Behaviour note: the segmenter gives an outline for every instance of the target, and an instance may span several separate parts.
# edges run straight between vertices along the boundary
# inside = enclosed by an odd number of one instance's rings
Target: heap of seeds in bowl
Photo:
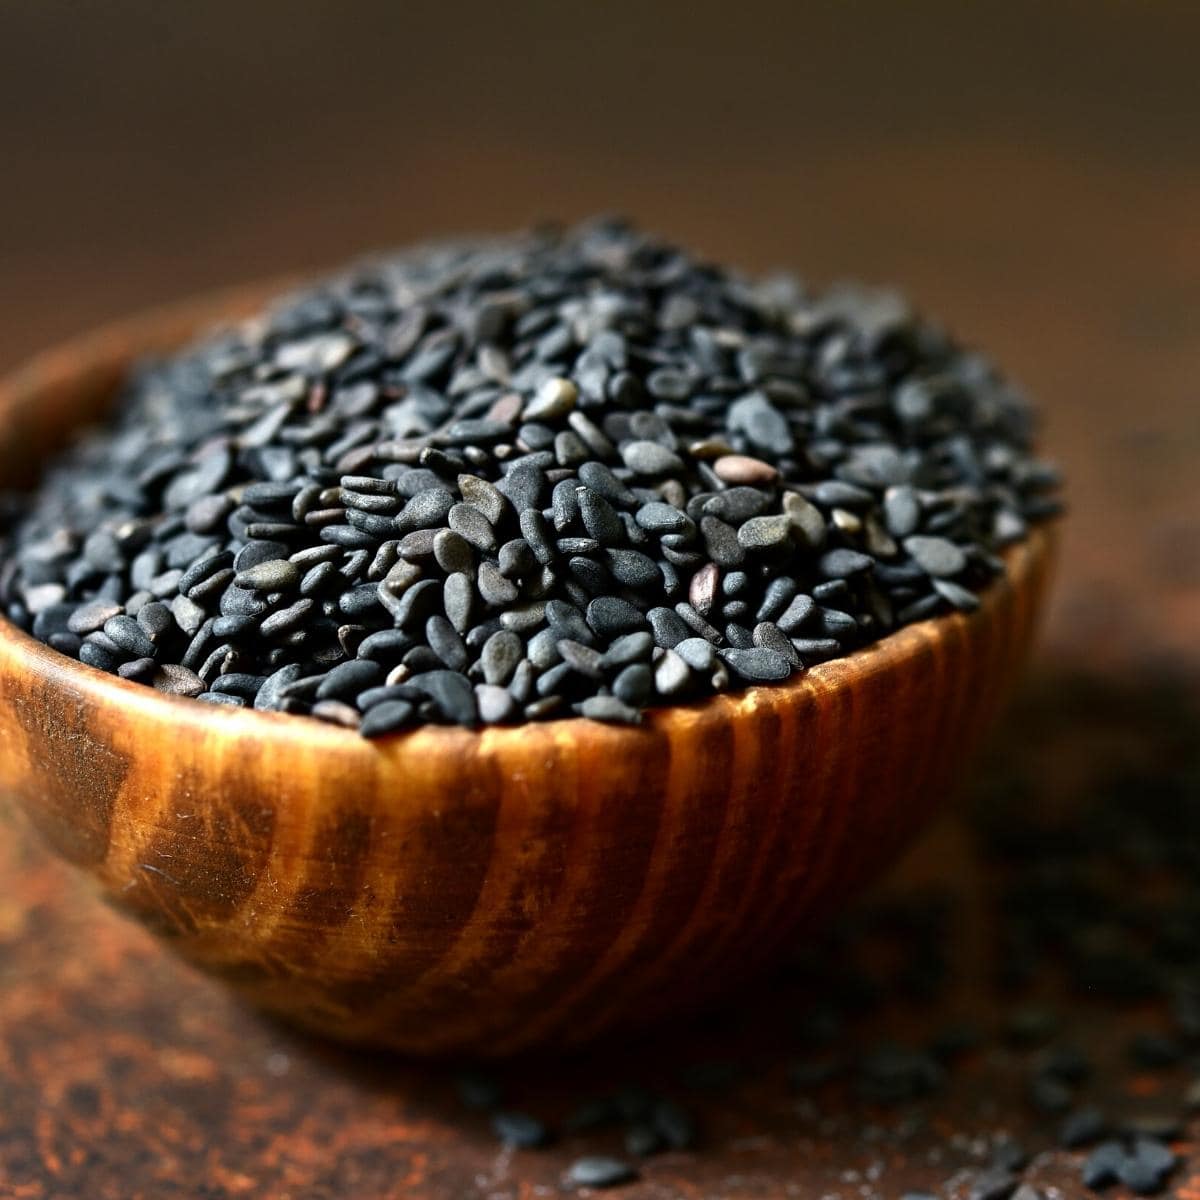
[[[507,723],[567,716],[636,723],[645,707],[690,702],[716,691],[780,683],[808,666],[849,653],[909,623],[978,605],[978,594],[1004,567],[998,552],[1056,509],[1056,473],[1032,456],[1029,406],[981,355],[963,349],[892,294],[845,288],[814,294],[789,277],[750,281],[615,221],[566,230],[435,246],[362,263],[168,359],[138,368],[106,427],[90,433],[54,462],[8,526],[0,595],[7,617],[67,656],[160,690],[213,703],[309,714],[378,735],[424,722]]]

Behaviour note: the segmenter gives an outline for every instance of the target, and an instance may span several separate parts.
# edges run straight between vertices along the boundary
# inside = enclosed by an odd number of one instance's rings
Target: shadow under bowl
[[[925,621],[783,684],[649,712],[641,728],[617,728],[577,718],[483,731],[431,726],[374,742],[309,718],[224,708],[168,697],[69,660],[0,619],[0,783],[60,855],[92,876],[112,904],[143,921],[192,964],[226,980],[253,1002],[313,1031],[417,1054],[507,1055],[530,1047],[575,1045],[619,1025],[642,1025],[749,984],[800,926],[834,909],[889,864],[930,817],[972,754],[1026,658],[1048,576],[1053,532],[1042,528],[1008,552],[1006,574],[988,589],[977,612]],[[247,314],[280,288],[278,284],[217,295],[118,324],[43,355],[0,384],[0,486],[27,485],[41,460],[73,430],[104,411],[135,358],[171,348],[217,320]]]

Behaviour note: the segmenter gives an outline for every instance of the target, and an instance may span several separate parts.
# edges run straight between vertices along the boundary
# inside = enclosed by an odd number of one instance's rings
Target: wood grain
[[[508,1054],[537,1044],[574,1045],[618,1024],[646,1023],[745,983],[799,924],[828,910],[876,874],[931,816],[1010,686],[1029,646],[1047,572],[1049,537],[1044,531],[1010,553],[1007,576],[989,590],[979,611],[914,625],[848,658],[819,666],[787,684],[655,711],[639,730],[576,719],[484,730],[428,727],[373,743],[310,719],[225,709],[170,698],[72,662],[6,624],[0,625],[0,781],[61,856],[90,872],[114,904],[145,922],[189,961],[228,980],[253,1001],[315,1031],[421,1054]],[[0,464],[25,466],[110,398],[131,355],[171,344],[197,325],[256,304],[257,288],[126,323],[43,357],[0,389]]]

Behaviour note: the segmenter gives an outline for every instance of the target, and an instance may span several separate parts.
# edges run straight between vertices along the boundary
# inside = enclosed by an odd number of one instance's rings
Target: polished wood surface
[[[74,663],[0,621],[0,782],[60,855],[92,874],[115,904],[140,918],[188,960],[229,980],[253,1001],[322,1033],[422,1054],[506,1054],[545,1043],[574,1045],[623,1022],[645,1024],[748,983],[803,922],[828,912],[896,857],[958,776],[1026,658],[1045,588],[1050,538],[1040,531],[1009,553],[1007,575],[989,589],[979,610],[924,622],[779,685],[654,711],[636,730],[574,719],[473,731],[432,726],[376,742],[308,719],[209,706],[170,697]],[[44,355],[0,387],[0,462],[21,462],[103,408],[130,356],[169,345],[184,327],[251,308],[258,292],[153,314]]]

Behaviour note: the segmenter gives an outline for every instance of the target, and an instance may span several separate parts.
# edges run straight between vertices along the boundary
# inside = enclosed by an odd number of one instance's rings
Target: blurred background
[[[1200,403],[1200,77],[1195,66],[1200,10],[1195,3],[1047,0],[812,3],[397,3],[392,0],[216,0],[179,4],[140,0],[0,0],[0,369],[58,338],[115,315],[227,282],[331,264],[366,249],[446,232],[503,229],[541,219],[619,211],[716,257],[755,269],[786,265],[817,283],[846,275],[902,285],[966,339],[988,347],[1047,407],[1047,443],[1069,469],[1076,517],[1067,559],[1076,587],[1061,595],[1055,631],[1086,621],[1106,653],[1124,641],[1124,624],[1137,620],[1139,639],[1162,640],[1157,621],[1112,612],[1131,560],[1110,554],[1114,542],[1139,541],[1134,564],[1158,580],[1183,632],[1171,642],[1200,646]],[[1148,534],[1137,527],[1151,499],[1167,513]],[[1128,492],[1119,505],[1104,502],[1116,486]]]

